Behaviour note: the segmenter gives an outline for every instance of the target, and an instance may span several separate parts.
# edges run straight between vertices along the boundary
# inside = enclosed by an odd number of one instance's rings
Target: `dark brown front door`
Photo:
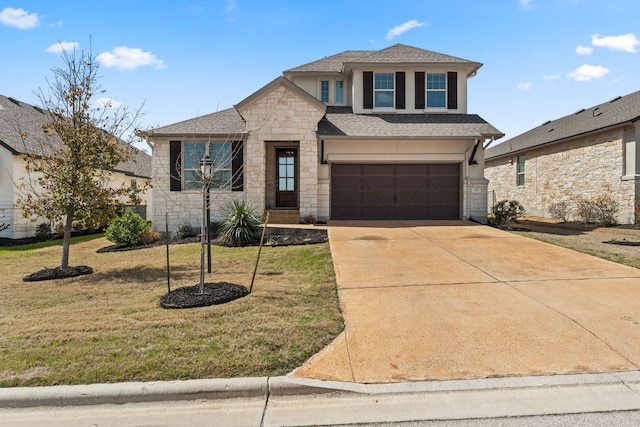
[[[459,164],[332,164],[331,169],[331,219],[381,220],[386,219],[402,219],[406,220],[425,219],[460,219],[460,192],[461,185]]]
[[[296,208],[298,203],[297,190],[297,150],[288,148],[286,149],[277,149],[276,152],[276,208]]]

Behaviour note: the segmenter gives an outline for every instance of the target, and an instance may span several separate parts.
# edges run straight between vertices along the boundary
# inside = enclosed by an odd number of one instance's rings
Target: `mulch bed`
[[[82,265],[84,266],[74,266],[63,269],[59,267],[53,268],[45,268],[22,278],[24,282],[29,282],[50,280],[67,278],[90,274],[94,273],[91,267]]]
[[[294,228],[290,229],[279,229],[279,231],[265,236],[264,246],[279,246],[302,245],[324,243],[328,241],[327,231],[322,229],[309,229]],[[149,248],[166,244],[166,240],[162,239],[158,241],[150,244],[138,244],[134,245],[122,244],[117,244],[104,247],[97,250],[97,253],[102,253],[126,251]],[[179,239],[174,239],[169,242],[172,244],[179,244],[200,242],[200,238],[196,236]],[[226,246],[220,237],[211,240],[213,245]],[[256,246],[260,243],[256,243],[251,246]]]
[[[602,243],[619,245],[626,246],[640,246],[640,241],[630,241],[623,238],[624,239],[618,240],[613,240],[605,241]]]
[[[248,291],[246,287],[239,285],[226,282],[217,282],[215,283],[204,283],[204,293],[200,293],[200,285],[177,288],[161,297],[160,306],[166,309],[179,309],[201,307],[226,303],[248,295]]]

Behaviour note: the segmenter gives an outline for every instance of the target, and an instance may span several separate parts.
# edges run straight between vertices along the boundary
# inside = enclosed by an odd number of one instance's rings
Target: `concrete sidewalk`
[[[291,377],[362,383],[380,383],[427,380],[443,380],[556,374],[631,371],[640,368],[640,270],[466,221],[341,223],[330,223],[329,236],[337,278],[339,297],[346,325],[345,331],[330,345],[293,373]]]
[[[86,426],[211,426],[293,426],[464,419],[636,410],[640,409],[640,372],[621,372],[608,374],[597,374],[418,382],[370,385],[353,383],[319,382],[315,380],[299,380],[297,384],[285,377],[199,380],[146,383],[98,384],[83,386],[62,386],[22,389],[0,389],[0,426],[47,427]],[[314,382],[323,386],[316,389]],[[22,407],[12,407],[21,402]]]

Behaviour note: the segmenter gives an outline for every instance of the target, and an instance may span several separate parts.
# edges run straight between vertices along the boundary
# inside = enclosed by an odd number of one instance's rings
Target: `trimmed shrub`
[[[224,208],[225,218],[221,225],[220,229],[224,243],[231,246],[243,246],[255,243],[259,241],[261,232],[260,226],[261,222],[255,214],[255,210],[253,206],[244,202],[234,200],[228,203]]]
[[[181,239],[189,237],[192,237],[194,234],[193,230],[191,226],[188,222],[185,221],[176,228],[172,234],[172,238],[175,239]]]
[[[498,226],[504,226],[512,222],[516,222],[517,218],[521,216],[525,213],[525,209],[518,201],[514,200],[509,201],[505,199],[496,203],[492,208],[491,214],[487,216],[492,224]]]
[[[139,215],[130,210],[126,210],[122,216],[110,223],[105,232],[105,237],[110,241],[117,244],[127,244],[132,245],[138,243],[143,232],[151,232],[151,225]]]
[[[591,199],[579,198],[576,204],[576,215],[581,222],[605,226],[610,226],[616,224],[616,216],[619,210],[619,203],[610,194],[604,194]]]
[[[567,201],[561,201],[559,202],[555,202],[550,205],[548,210],[551,218],[563,221],[564,222],[568,222],[569,218],[569,206]]]
[[[139,243],[146,245],[148,245],[160,240],[161,236],[159,232],[155,231],[146,231],[142,233],[141,234],[139,238]]]
[[[36,227],[36,231],[35,236],[38,241],[44,241],[49,239],[51,234],[51,223],[47,222],[43,222],[45,223],[41,223]]]

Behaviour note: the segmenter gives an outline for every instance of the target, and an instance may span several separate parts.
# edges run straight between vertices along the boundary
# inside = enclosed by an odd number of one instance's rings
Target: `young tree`
[[[99,64],[93,54],[75,51],[62,53],[63,66],[52,69],[54,76],[53,81],[46,80],[50,89],[47,94],[40,89],[37,93],[48,121],[41,126],[45,133],[58,138],[48,138],[36,147],[25,145],[24,161],[28,179],[23,179],[19,186],[22,191],[18,203],[25,217],[37,215],[56,221],[61,221],[64,227],[62,257],[60,267],[63,271],[69,269],[69,254],[72,226],[76,223],[86,226],[102,225],[114,217],[125,201],[134,204],[139,203],[138,193],[140,189],[123,184],[117,188],[110,180],[111,174],[116,167],[129,159],[132,148],[123,140],[133,129],[140,115],[140,109],[131,114],[125,107],[112,108],[109,102],[97,103],[94,97],[101,93],[97,75]]]

